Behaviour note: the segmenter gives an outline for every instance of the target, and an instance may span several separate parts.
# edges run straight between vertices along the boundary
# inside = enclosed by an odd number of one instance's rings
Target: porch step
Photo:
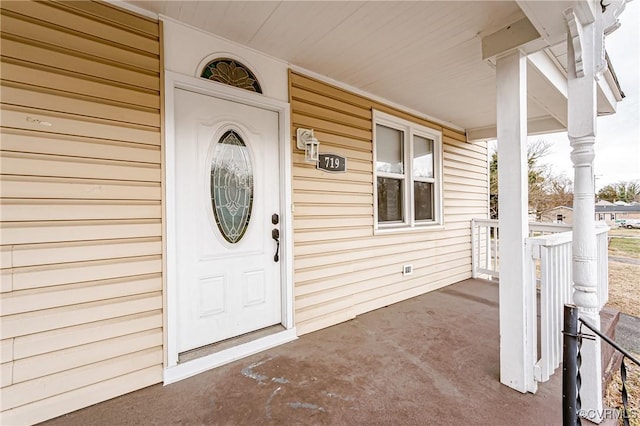
[[[601,346],[601,357],[603,374],[602,381],[602,388],[604,393],[613,375],[619,368],[622,357],[623,356],[607,343],[603,342]],[[613,308],[605,306],[600,312],[601,328],[601,332],[615,342],[615,336],[616,330],[620,317],[620,312]]]

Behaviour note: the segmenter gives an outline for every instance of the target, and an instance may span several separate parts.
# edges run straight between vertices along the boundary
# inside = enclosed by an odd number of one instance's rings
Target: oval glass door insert
[[[241,240],[247,229],[251,216],[253,197],[253,171],[248,149],[241,137],[232,129],[223,134],[214,149],[211,167],[211,201],[216,223],[223,237],[230,243],[236,243]]]

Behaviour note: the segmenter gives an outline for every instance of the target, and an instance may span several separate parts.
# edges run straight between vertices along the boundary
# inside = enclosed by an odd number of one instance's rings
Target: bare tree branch
[[[539,139],[534,142],[530,142],[527,147],[528,183],[529,210],[536,215],[536,219],[540,220],[545,213],[558,206],[573,206],[573,182],[564,175],[553,175],[550,166],[539,161],[551,151],[551,144],[543,139]],[[493,151],[489,164],[490,178],[490,210],[491,218],[498,218],[498,157],[497,152]]]

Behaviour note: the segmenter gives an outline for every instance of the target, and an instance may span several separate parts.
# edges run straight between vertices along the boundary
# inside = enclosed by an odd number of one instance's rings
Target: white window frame
[[[373,171],[374,233],[386,233],[398,231],[410,231],[442,228],[444,224],[443,201],[443,159],[442,132],[427,127],[377,110],[373,110]],[[378,172],[376,167],[377,157],[377,124],[401,131],[403,135],[403,174]],[[378,222],[378,177],[386,177],[404,180],[403,191],[403,220],[396,222]],[[414,135],[433,140],[434,178],[413,178],[413,139]],[[434,219],[426,221],[415,221],[414,194],[414,181],[430,182],[434,184]]]

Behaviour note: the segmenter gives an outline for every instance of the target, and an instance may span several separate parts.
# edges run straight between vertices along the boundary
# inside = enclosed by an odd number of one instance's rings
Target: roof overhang
[[[355,1],[313,2],[265,1],[261,2],[188,0],[158,1],[131,0],[126,3],[115,3],[139,9],[152,16],[165,16],[288,63],[291,67],[307,70],[343,86],[427,116],[444,125],[467,131],[469,140],[490,139],[495,137],[496,114],[495,75],[492,58],[513,48],[528,52],[528,110],[529,132],[535,134],[565,130],[567,122],[566,62],[566,25],[562,11],[573,6],[583,20],[595,19],[598,1],[523,1],[391,2]],[[606,115],[615,112],[616,103],[623,98],[610,66],[599,82],[599,112]]]
[[[596,17],[596,8],[600,6],[598,0],[562,0],[550,1],[528,0],[515,0],[523,11],[533,26],[549,46],[556,45],[565,41],[567,32],[566,23],[564,19],[564,11],[571,8],[575,11],[577,17],[584,23],[591,23],[595,21]]]
[[[536,0],[516,0],[532,25],[556,55],[560,68],[566,72],[567,67],[566,60],[566,46],[567,24],[563,18],[564,11],[571,8],[582,23],[593,23],[596,19],[596,14],[598,10],[602,11],[602,24],[605,36],[619,28],[620,24],[618,20],[619,15],[624,11],[626,4],[629,0],[609,0],[605,3],[598,0],[564,0],[549,2],[544,2]],[[606,56],[607,67],[602,76],[598,81],[598,114],[603,115],[615,113],[617,104],[624,96],[614,71],[613,66],[607,54]]]
[[[579,0],[548,2],[543,2],[536,0],[516,0],[527,17],[507,27],[483,38],[483,58],[494,64],[496,56],[518,49],[528,54],[527,85],[529,106],[545,111],[543,115],[533,116],[529,113],[528,122],[528,134],[533,135],[565,131],[567,126],[567,24],[564,18],[564,11],[571,7],[582,22],[590,23],[596,20],[596,8],[602,8],[599,2],[592,0]],[[597,81],[597,115],[610,115],[616,112],[617,104],[624,96],[608,56],[606,55],[607,67]],[[614,0],[606,5],[604,24],[610,33],[619,26],[617,18],[624,8],[626,0]],[[496,139],[496,125],[467,129],[467,137],[469,141]]]

